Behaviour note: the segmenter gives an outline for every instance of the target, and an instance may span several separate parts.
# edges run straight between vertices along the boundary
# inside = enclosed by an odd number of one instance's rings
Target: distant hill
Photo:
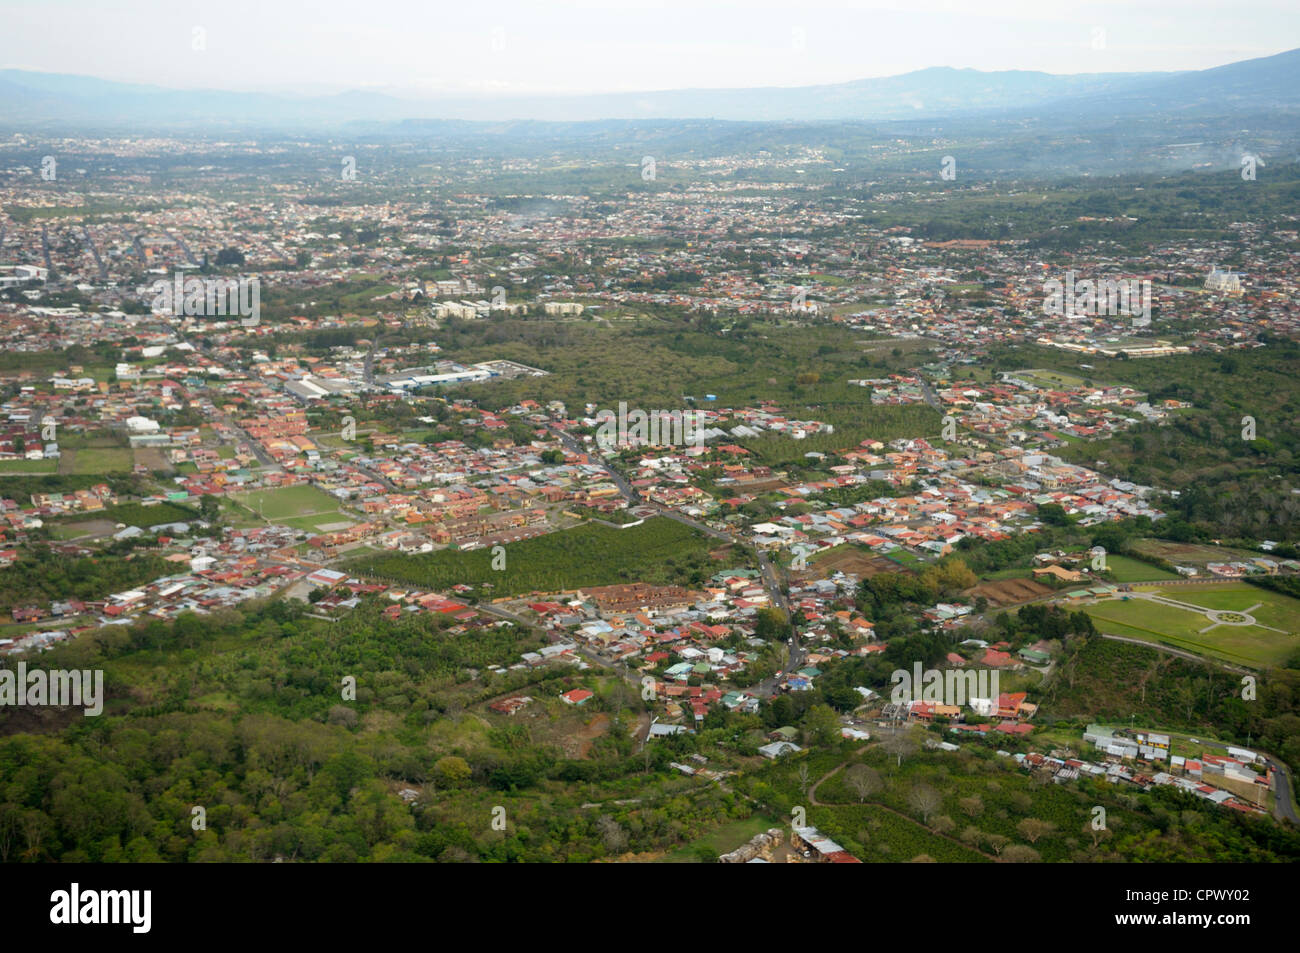
[[[1063,75],[1013,70],[993,72],[937,67],[890,77],[806,87],[671,90],[607,95],[488,98],[469,97],[411,100],[383,94],[358,91],[329,96],[297,97],[212,90],[180,90],[115,82],[82,76],[0,69],[0,123],[32,129],[73,124],[206,127],[227,124],[303,129],[360,121],[387,122],[410,119],[502,121],[519,120],[576,122],[607,119],[708,119],[738,121],[889,121],[1021,116],[1043,118],[1054,113],[1077,119],[1089,116],[1222,114],[1226,111],[1296,110],[1300,105],[1300,49],[1210,69],[1175,73],[1114,73]]]

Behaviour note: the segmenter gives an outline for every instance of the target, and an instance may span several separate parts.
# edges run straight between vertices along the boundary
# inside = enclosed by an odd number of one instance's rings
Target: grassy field
[[[7,474],[52,474],[58,471],[58,461],[47,459],[37,460],[15,459],[0,461],[0,476]]]
[[[1085,378],[1054,370],[1038,369],[1025,369],[1014,372],[1011,376],[1037,386],[1052,388],[1072,388],[1084,386]]]
[[[1178,574],[1168,571],[1133,558],[1120,555],[1106,555],[1106,567],[1116,582],[1125,583],[1167,580],[1178,578]]]
[[[895,562],[906,568],[921,570],[928,564],[928,561],[906,549],[899,548],[891,552],[884,554],[886,558]]]
[[[93,516],[98,519],[142,527],[175,522],[191,522],[199,517],[196,509],[169,503],[160,503],[146,506],[138,503],[125,503],[109,507]]]
[[[706,847],[716,856],[736,849],[750,840],[756,835],[774,827],[784,827],[785,823],[760,814],[755,814],[748,818],[724,823],[703,836],[664,857],[662,862],[671,863],[699,863],[699,848]]]
[[[259,512],[267,521],[282,522],[297,525],[297,519],[319,516],[327,517],[324,522],[337,522],[342,520],[336,500],[317,488],[305,484],[232,495],[235,500],[255,513]]]
[[[307,531],[322,531],[325,527],[342,528],[355,522],[335,511],[331,512],[298,517],[286,517],[275,520],[276,523]]]
[[[132,449],[119,447],[87,447],[65,451],[65,459],[61,463],[62,472],[78,474],[105,474],[115,472],[131,472],[134,465],[134,455]]]
[[[1140,598],[1108,600],[1084,607],[1102,632],[1162,643],[1199,654],[1257,668],[1281,664],[1300,646],[1296,633],[1300,628],[1300,601],[1245,584],[1208,587],[1163,587],[1158,593],[1177,601],[1211,609],[1241,612],[1260,603],[1251,613],[1259,625],[1237,626],[1220,625],[1202,632],[1213,623],[1203,614]]]

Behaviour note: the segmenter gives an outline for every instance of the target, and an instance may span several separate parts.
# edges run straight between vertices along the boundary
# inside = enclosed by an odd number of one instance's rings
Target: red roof
[[[994,667],[1003,667],[1014,665],[1015,661],[1009,654],[995,650],[991,648],[986,650],[985,654],[981,661],[981,664]]]
[[[1010,734],[1024,735],[1032,732],[1032,726],[1024,723],[1016,724],[1008,723],[1004,722],[997,725],[995,729],[1000,732]]]

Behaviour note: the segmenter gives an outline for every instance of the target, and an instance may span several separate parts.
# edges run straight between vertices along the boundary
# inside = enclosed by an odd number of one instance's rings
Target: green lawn
[[[57,472],[58,464],[56,460],[45,459],[39,460],[15,459],[0,461],[0,475],[9,474],[52,474]]]
[[[1121,583],[1156,581],[1178,578],[1178,574],[1154,566],[1134,558],[1120,555],[1106,555],[1106,566],[1115,581]]]
[[[899,548],[891,552],[884,554],[886,558],[894,561],[907,568],[920,569],[929,564],[926,560],[906,549]]]
[[[115,472],[131,472],[134,465],[134,457],[132,449],[117,447],[87,447],[68,451],[72,458],[71,472],[75,474],[105,474]]]
[[[1211,587],[1162,587],[1158,592],[1175,600],[1209,609],[1244,611],[1255,604],[1263,604],[1251,613],[1260,625],[1232,626],[1221,625],[1203,632],[1211,623],[1207,617],[1192,611],[1136,598],[1125,601],[1114,599],[1083,607],[1102,632],[1167,644],[1174,647],[1256,668],[1282,664],[1300,645],[1300,601],[1246,584]],[[1261,626],[1284,630],[1277,633]]]
[[[1099,382],[1094,378],[1088,378],[1055,370],[1041,369],[1023,369],[1012,373],[1011,376],[1041,387],[1054,388],[1074,388],[1084,386],[1086,380],[1092,380],[1095,385]]]
[[[289,520],[320,515],[333,517],[323,522],[340,521],[338,502],[327,494],[313,486],[299,485],[232,495],[235,500],[255,513],[259,512],[267,521],[284,522]]]

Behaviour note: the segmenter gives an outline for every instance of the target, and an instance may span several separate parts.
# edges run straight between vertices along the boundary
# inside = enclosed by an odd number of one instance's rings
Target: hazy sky
[[[222,0],[213,3],[188,0],[0,0],[2,67],[82,74],[175,87],[320,91],[364,87],[414,95],[444,92],[592,92],[728,86],[802,85],[890,75],[935,65],[992,69],[1020,68],[1065,73],[1203,68],[1300,47],[1299,0],[1105,0],[1090,2],[1042,0],[486,0]]]

